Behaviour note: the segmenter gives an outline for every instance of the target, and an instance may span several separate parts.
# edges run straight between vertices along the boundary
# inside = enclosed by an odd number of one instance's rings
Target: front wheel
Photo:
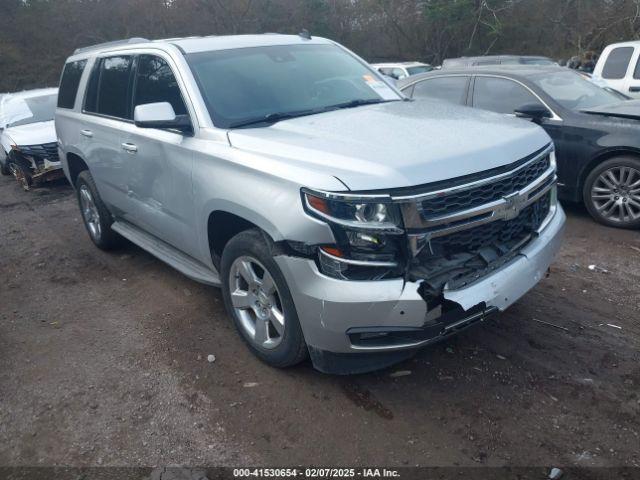
[[[10,162],[8,166],[9,171],[14,177],[21,187],[26,191],[30,190],[32,183],[32,176],[22,164],[13,162]]]
[[[5,155],[5,163],[0,162],[0,174],[4,175],[5,176],[11,175],[11,172],[9,168],[8,163],[9,159],[7,155]]]
[[[622,228],[640,228],[640,160],[634,157],[621,156],[607,160],[593,169],[587,177],[583,191],[583,197],[586,208],[596,221],[608,226]]]
[[[291,294],[282,273],[273,258],[267,240],[259,230],[248,230],[240,233],[230,240],[223,252],[221,262],[222,288],[225,305],[242,337],[254,354],[271,366],[280,367],[292,366],[304,360],[307,355],[307,349]]]

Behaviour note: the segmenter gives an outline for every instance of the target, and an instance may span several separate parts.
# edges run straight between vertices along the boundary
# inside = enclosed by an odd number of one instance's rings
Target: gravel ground
[[[531,466],[640,466],[640,398],[640,233],[606,228],[593,223],[579,207],[568,208],[567,239],[549,277],[504,314],[447,342],[422,351],[413,359],[378,373],[349,377],[326,376],[313,370],[308,364],[286,370],[271,369],[254,358],[243,345],[225,314],[219,290],[192,282],[132,244],[115,253],[105,253],[92,246],[84,230],[71,188],[61,183],[24,193],[9,177],[1,177],[0,188],[0,465],[232,465],[315,465]]]

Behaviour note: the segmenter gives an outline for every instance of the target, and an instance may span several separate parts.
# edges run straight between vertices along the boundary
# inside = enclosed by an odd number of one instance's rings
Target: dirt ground
[[[640,233],[606,228],[593,223],[580,207],[568,208],[567,239],[549,277],[504,314],[449,341],[421,351],[414,359],[378,373],[349,377],[326,376],[313,370],[308,364],[282,371],[269,368],[252,356],[239,339],[225,313],[219,290],[192,282],[132,244],[117,253],[105,253],[95,248],[84,231],[71,187],[61,183],[25,193],[7,176],[0,180],[0,465],[295,465],[618,466],[640,466]],[[411,374],[397,377],[392,373],[405,370]]]

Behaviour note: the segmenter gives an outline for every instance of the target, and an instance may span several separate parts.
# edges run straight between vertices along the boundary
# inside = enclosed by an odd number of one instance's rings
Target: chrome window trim
[[[499,78],[512,81],[519,84],[527,90],[541,102],[552,114],[551,120],[559,121],[562,122],[563,120],[538,94],[525,84],[518,80],[507,76],[495,74],[487,74],[470,72],[468,73],[462,73],[443,75],[436,75],[409,83],[402,87],[402,91],[414,86],[419,83],[430,80],[431,79],[440,78],[461,77],[459,76],[476,78],[479,77],[484,77]],[[465,105],[475,108],[473,105],[473,95],[472,98],[472,102],[470,106],[465,101]],[[506,115],[512,115],[511,113]]]
[[[537,98],[539,102],[543,105],[550,111],[552,115],[551,120],[562,122],[563,120],[541,97],[528,86],[522,82],[514,78],[502,75],[490,74],[474,74],[474,77],[480,77],[499,78],[511,81],[516,83],[520,85],[530,92],[533,96]],[[472,102],[471,107],[476,108],[473,104],[473,95],[472,97]],[[474,91],[475,89],[475,83],[474,85]]]
[[[427,78],[419,79],[412,82],[408,83],[401,88],[401,92],[412,87],[419,83],[433,79],[440,78],[461,77],[465,77],[469,78],[473,76],[473,73],[460,73],[456,74],[438,75],[434,75]]]

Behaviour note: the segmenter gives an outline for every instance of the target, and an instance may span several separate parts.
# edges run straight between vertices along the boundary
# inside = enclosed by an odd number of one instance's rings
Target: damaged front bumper
[[[286,277],[315,366],[320,370],[341,373],[352,373],[374,369],[402,358],[397,352],[411,351],[444,338],[471,324],[483,320],[488,314],[506,309],[534,286],[544,276],[561,244],[566,216],[559,204],[542,230],[509,262],[477,281],[458,289],[443,288],[444,302],[430,307],[420,293],[421,281],[406,281],[402,279],[371,281],[347,281],[330,278],[320,273],[314,260],[282,255],[275,258]],[[377,354],[372,362],[359,362],[354,366],[341,370],[336,366],[354,354],[366,353]],[[391,355],[380,356],[381,351]]]

